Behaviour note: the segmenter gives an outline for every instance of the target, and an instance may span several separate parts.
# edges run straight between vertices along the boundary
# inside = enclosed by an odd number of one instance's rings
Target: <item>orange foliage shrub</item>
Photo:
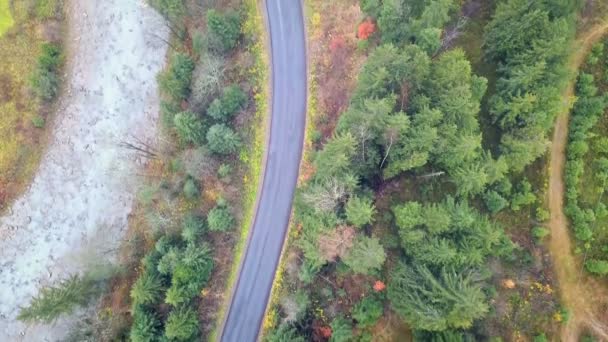
[[[358,33],[358,37],[363,40],[366,40],[375,32],[376,28],[375,24],[372,21],[368,20],[364,20],[359,26],[357,31]]]
[[[374,285],[373,287],[374,291],[379,292],[383,291],[386,287],[386,286],[383,281],[377,280]]]
[[[332,331],[330,327],[326,326],[319,328],[320,335],[324,338],[329,339],[332,335]]]

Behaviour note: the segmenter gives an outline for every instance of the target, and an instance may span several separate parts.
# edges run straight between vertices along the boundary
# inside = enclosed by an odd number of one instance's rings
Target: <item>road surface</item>
[[[289,221],[293,196],[297,181],[305,129],[307,86],[305,35],[301,0],[265,0],[272,57],[272,112],[270,132],[264,177],[257,210],[248,244],[241,267],[240,274],[233,294],[221,337],[221,341],[230,342],[241,342],[256,341],[267,304]]]

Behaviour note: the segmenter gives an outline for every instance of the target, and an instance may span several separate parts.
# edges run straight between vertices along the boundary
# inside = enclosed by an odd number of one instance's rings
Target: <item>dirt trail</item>
[[[138,157],[118,146],[121,141],[132,140],[132,135],[144,140],[153,138],[157,121],[158,99],[155,76],[164,64],[168,32],[161,17],[141,0],[71,0],[66,3],[69,24],[66,88],[60,99],[49,145],[31,186],[14,204],[5,217],[0,217],[0,341],[56,341],[66,333],[70,319],[65,319],[52,326],[25,326],[15,320],[19,307],[27,304],[40,288],[81,270],[93,259],[112,259],[111,249],[119,242],[126,227],[137,179],[137,171],[142,162]]]
[[[608,327],[600,322],[595,318],[600,308],[600,305],[608,299],[606,288],[593,279],[585,276],[581,271],[581,261],[573,253],[568,226],[568,221],[563,211],[565,190],[563,177],[565,161],[565,152],[568,134],[569,106],[563,106],[567,109],[557,117],[551,149],[549,190],[548,194],[551,217],[550,223],[551,237],[549,248],[553,258],[555,270],[559,283],[563,302],[570,311],[571,315],[569,322],[562,327],[562,341],[577,341],[582,329],[588,328],[608,342]],[[585,59],[592,45],[600,39],[608,30],[608,23],[601,23],[593,27],[579,38],[574,45],[577,49],[573,54],[569,62],[569,70],[575,75]],[[566,101],[570,101],[574,97],[575,79],[573,79],[564,93],[562,98]]]

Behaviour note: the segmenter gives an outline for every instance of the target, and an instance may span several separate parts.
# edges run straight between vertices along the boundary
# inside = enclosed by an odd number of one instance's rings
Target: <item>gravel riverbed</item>
[[[27,326],[15,320],[20,307],[25,306],[41,287],[54,283],[82,270],[93,259],[112,258],[112,252],[123,237],[137,184],[139,170],[145,161],[130,151],[120,146],[120,142],[137,140],[150,141],[155,135],[159,102],[155,77],[164,64],[168,32],[162,18],[141,0],[71,0],[66,2],[69,32],[66,38],[66,83],[58,104],[47,149],[32,184],[0,220],[0,341],[53,341],[64,337],[71,319],[63,319],[52,325],[39,325]]]

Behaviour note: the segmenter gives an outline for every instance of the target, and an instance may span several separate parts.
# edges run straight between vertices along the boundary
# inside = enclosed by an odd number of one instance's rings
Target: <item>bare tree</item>
[[[355,229],[351,226],[344,225],[338,227],[329,234],[320,234],[318,238],[318,242],[320,253],[326,260],[334,262],[337,257],[342,257],[352,248],[356,234]]]
[[[335,209],[336,206],[348,193],[347,185],[343,182],[333,176],[332,178],[327,179],[323,184],[313,184],[303,195],[304,201],[317,210],[326,212]]]
[[[152,146],[148,143],[143,141],[135,136],[131,136],[132,141],[120,141],[119,146],[126,149],[135,151],[138,155],[148,159],[158,159],[158,153],[155,147]]]

